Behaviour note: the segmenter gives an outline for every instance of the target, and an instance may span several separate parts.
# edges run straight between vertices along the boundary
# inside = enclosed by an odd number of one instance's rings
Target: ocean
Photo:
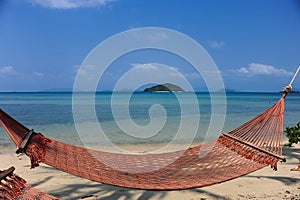
[[[210,138],[210,136],[207,132],[209,126],[222,125],[221,121],[216,120],[214,124],[210,124],[212,113],[211,108],[218,105],[212,105],[211,98],[209,93],[198,93],[194,94],[190,93],[133,93],[128,100],[129,93],[117,93],[103,92],[99,92],[95,94],[95,111],[98,122],[106,138],[114,144],[121,145],[146,145],[174,143],[203,142],[204,138]],[[27,127],[41,133],[46,136],[60,141],[75,145],[95,146],[104,145],[104,140],[99,135],[97,125],[89,113],[80,115],[78,119],[74,122],[72,107],[72,93],[57,92],[41,93],[36,92],[28,93],[15,93],[0,93],[0,108],[12,116]],[[257,115],[275,103],[280,97],[281,93],[226,93],[226,101],[224,105],[226,109],[224,114],[225,122],[221,130],[213,136],[211,138],[220,135],[222,131],[226,132],[242,124],[251,118]],[[285,104],[285,110],[284,127],[296,125],[300,120],[300,94],[292,93],[286,97]],[[0,148],[9,147],[14,146],[1,127],[0,134]],[[80,98],[84,99],[90,96],[88,93],[81,93]],[[81,105],[81,111],[84,111],[86,105]],[[183,127],[180,137],[177,131]],[[75,124],[79,125],[79,133],[76,128]],[[197,104],[191,100],[196,97]],[[130,126],[130,123],[131,123],[137,126]],[[223,113],[217,113],[218,116]],[[129,112],[129,116],[125,115]],[[114,113],[112,107],[115,109]]]

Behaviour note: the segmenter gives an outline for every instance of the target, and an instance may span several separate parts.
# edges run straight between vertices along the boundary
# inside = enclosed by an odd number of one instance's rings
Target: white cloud
[[[5,66],[1,68],[0,69],[0,74],[7,75],[12,75],[17,74],[17,73],[12,66]]]
[[[252,63],[247,67],[242,67],[236,70],[232,70],[234,71],[244,75],[252,76],[257,75],[278,75],[289,76],[293,75],[293,72],[286,71],[285,69],[275,68],[274,66],[262,64],[256,63]]]
[[[243,67],[242,68],[235,70],[238,72],[244,74],[250,73],[250,72],[247,68]]]
[[[84,79],[91,81],[97,80],[98,78],[99,71],[97,67],[93,65],[84,65],[86,66],[81,66],[81,67],[77,69],[77,76]]]
[[[187,78],[193,79],[197,79],[202,78],[200,74],[198,73],[186,73],[183,75]]]
[[[164,65],[156,63],[147,63],[145,64],[131,64],[131,65],[136,72],[147,72],[152,75],[156,75],[157,77],[157,73],[165,72],[165,70],[167,69],[168,73],[163,75],[166,76],[175,77],[181,75],[179,74],[183,75],[179,72],[178,68]],[[167,68],[165,69],[162,68]],[[154,74],[151,74],[152,73]]]
[[[180,71],[179,68],[171,66],[164,65],[155,63],[147,63],[145,64],[131,64],[132,67],[133,65],[133,69],[138,72],[148,72],[149,75],[156,74],[153,76],[158,76],[156,75],[160,74],[160,76],[179,77],[184,77],[188,79],[202,79],[202,76],[198,73],[194,72],[188,73]],[[207,74],[215,75],[214,72],[207,72]],[[162,73],[167,69],[168,69],[168,73],[164,74]],[[162,68],[167,68],[163,70]],[[163,71],[160,71],[161,70]]]
[[[86,8],[89,7],[95,7],[104,6],[113,1],[114,0],[26,0],[29,2],[34,5],[39,5],[46,8],[63,9]]]
[[[75,73],[76,74],[80,68],[80,65],[73,65],[71,68],[71,73]]]
[[[149,71],[153,70],[157,70],[162,66],[166,67],[171,70],[175,71],[179,71],[179,69],[178,68],[164,65],[155,63],[148,63],[144,64],[132,64],[130,65],[137,69],[144,70],[149,70]]]
[[[221,41],[220,42],[216,41],[208,41],[208,44],[213,48],[217,49],[223,47],[225,44],[225,42]]]
[[[152,42],[157,42],[162,41],[167,39],[169,37],[165,34],[167,33],[161,32],[156,32],[158,33],[154,33],[150,34],[152,33],[146,35],[147,39]]]
[[[131,64],[131,66],[132,66],[136,69],[138,69],[144,71],[155,71],[159,69],[159,67],[154,64],[156,63],[148,63],[144,64]]]
[[[190,91],[192,90],[184,76],[176,67],[170,66],[165,65],[157,63],[146,63],[144,64],[131,64],[132,68],[125,73],[118,79],[116,84],[114,90],[119,91],[123,91],[124,89],[128,90],[133,91],[140,87],[144,85],[151,84],[172,83],[179,86],[185,90]]]
[[[145,41],[153,43],[155,43],[163,41],[168,40],[168,36],[164,31],[154,30],[145,29],[135,30],[134,32],[132,36],[133,36],[135,40],[141,41]]]
[[[41,77],[40,78],[44,77],[44,73],[38,72],[33,72],[33,75],[37,77]]]

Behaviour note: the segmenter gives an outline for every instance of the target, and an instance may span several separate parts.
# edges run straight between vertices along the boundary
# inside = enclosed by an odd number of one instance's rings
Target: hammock
[[[111,153],[92,150],[63,143],[46,137],[39,133],[35,133],[19,123],[0,109],[0,122],[6,132],[18,148],[18,153],[23,152],[31,158],[31,168],[37,167],[40,162],[44,163],[67,173],[101,183],[124,187],[152,190],[165,190],[184,189],[201,187],[223,182],[252,172],[269,165],[276,170],[278,161],[283,160],[281,146],[284,106],[285,93],[277,103],[259,115],[237,128],[219,137],[210,151],[205,157],[199,157],[200,148],[209,148],[213,143],[208,143],[190,148],[183,152],[179,151],[160,154],[134,155]],[[174,157],[178,157],[176,161],[166,166],[165,162]],[[158,170],[145,172],[145,170],[154,168]],[[135,171],[131,173],[127,171]]]
[[[17,175],[12,172],[16,169],[14,167],[10,167],[9,169],[2,171],[0,169],[0,199],[7,200],[17,199],[20,200],[31,200],[29,199],[35,200],[39,199],[48,200],[58,200],[58,198],[56,198],[50,195],[40,191],[32,187],[26,183],[26,181]]]
[[[92,150],[63,143],[46,137],[39,133],[31,131],[0,109],[0,123],[8,135],[18,148],[17,153],[24,153],[31,158],[31,168],[37,167],[40,163],[44,163],[67,173],[101,183],[117,186],[131,188],[151,190],[176,190],[203,187],[219,183],[239,177],[257,170],[269,165],[276,171],[278,160],[286,161],[282,156],[282,146],[284,103],[284,99],[291,89],[291,83],[295,79],[296,73],[291,82],[285,89],[283,94],[279,101],[262,113],[228,133],[224,133],[215,141],[193,147],[186,150],[159,154],[135,155],[111,153]],[[200,149],[209,151],[205,157],[199,157]],[[176,160],[169,165],[169,159]]]

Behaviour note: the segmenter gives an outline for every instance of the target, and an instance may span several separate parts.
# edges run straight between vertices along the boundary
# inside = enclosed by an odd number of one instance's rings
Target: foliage
[[[286,129],[284,131],[286,135],[288,138],[288,143],[284,145],[287,146],[291,147],[293,143],[298,144],[296,143],[300,142],[300,122],[298,122],[298,124],[296,126],[292,127],[286,127]]]

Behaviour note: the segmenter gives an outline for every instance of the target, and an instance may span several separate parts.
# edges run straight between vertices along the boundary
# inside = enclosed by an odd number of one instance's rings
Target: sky
[[[191,38],[201,45],[209,55],[216,65],[226,88],[232,90],[250,92],[277,92],[288,84],[300,63],[300,0],[200,0],[174,0],[170,1],[164,0],[48,0],[0,0],[0,92],[21,91],[69,90],[73,88],[76,75],[84,72],[80,67],[88,55],[98,44],[119,33],[137,28],[150,27],[156,27],[170,29],[181,33]],[[148,71],[132,77],[139,80],[160,75],[160,80],[167,80],[175,74],[186,78],[194,90],[201,91],[207,88],[202,76],[193,67],[190,63],[176,55],[155,49],[144,49],[126,54],[121,56],[112,63],[101,78],[98,85],[98,90],[112,90],[123,75],[134,70]],[[128,79],[120,90],[130,89],[130,83],[135,82]],[[300,75],[294,82],[293,87],[300,89]],[[98,59],[106,57],[104,52]]]

